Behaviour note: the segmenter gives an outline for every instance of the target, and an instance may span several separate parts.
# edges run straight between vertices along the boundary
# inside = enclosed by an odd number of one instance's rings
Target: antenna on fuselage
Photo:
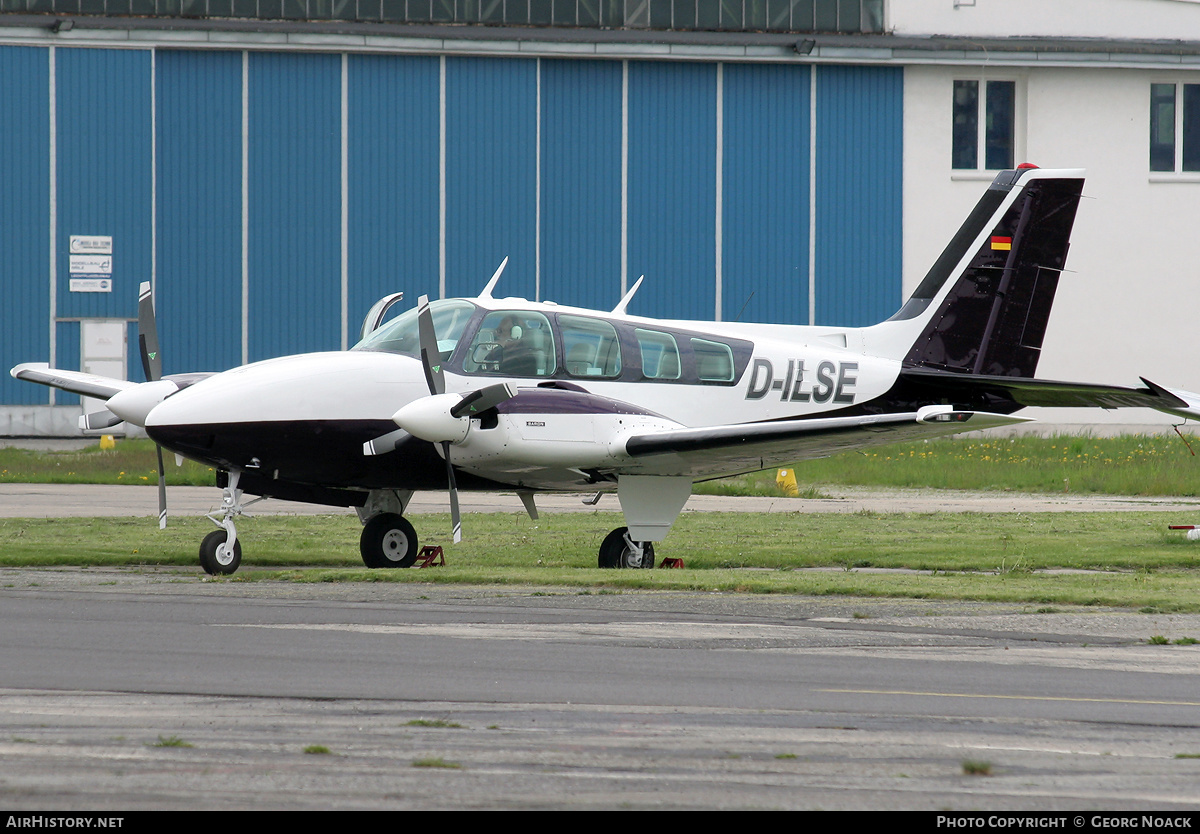
[[[504,270],[508,262],[509,258],[506,256],[501,263],[485,287],[478,296],[479,299],[492,299],[492,291]]]
[[[613,314],[623,315],[626,314],[626,308],[645,278],[644,274],[637,279],[637,280],[612,311]]]

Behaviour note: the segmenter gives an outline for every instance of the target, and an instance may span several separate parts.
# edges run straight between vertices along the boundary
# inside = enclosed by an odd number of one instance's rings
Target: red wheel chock
[[[422,547],[417,557],[417,567],[422,568],[445,565],[443,550],[441,546],[427,546]]]
[[[683,560],[680,558],[674,558],[664,557],[659,567],[662,568],[677,568],[681,569],[685,567]]]

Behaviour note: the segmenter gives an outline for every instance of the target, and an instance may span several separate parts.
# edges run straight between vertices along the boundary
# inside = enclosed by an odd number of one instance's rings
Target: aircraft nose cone
[[[145,428],[152,439],[172,451],[222,467],[252,468],[319,483],[340,479],[344,473],[361,465],[363,443],[396,429],[390,418],[401,405],[428,393],[421,364],[414,358],[381,352],[351,351],[290,356],[243,366],[203,379],[164,400],[147,415]]]

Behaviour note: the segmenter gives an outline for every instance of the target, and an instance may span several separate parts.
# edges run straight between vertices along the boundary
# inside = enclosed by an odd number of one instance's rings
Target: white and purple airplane
[[[534,518],[536,492],[616,492],[627,525],[612,531],[599,547],[600,568],[653,567],[654,554],[690,495],[693,483],[766,469],[846,450],[1024,422],[1014,413],[1026,406],[1151,407],[1184,417],[1200,417],[1200,396],[1146,383],[1142,389],[1033,379],[1083,184],[1083,171],[1022,167],[999,174],[906,303],[890,319],[868,327],[849,328],[649,319],[626,314],[640,280],[609,313],[492,295],[504,263],[476,298],[427,301],[381,325],[397,294],[381,299],[364,320],[361,342],[348,351],[290,355],[214,373],[161,376],[150,286],[143,283],[139,309],[139,341],[148,382],[134,383],[28,363],[12,368],[12,376],[107,401],[105,410],[80,418],[83,429],[105,428],[123,421],[141,426],[162,449],[216,467],[223,497],[217,525],[200,546],[200,564],[210,574],[233,574],[242,558],[235,520],[244,510],[243,494],[356,508],[363,524],[360,553],[367,567],[408,567],[417,559],[419,539],[403,513],[415,490],[448,489],[456,542],[461,536],[458,490],[516,490]],[[160,452],[160,516],[165,519]]]

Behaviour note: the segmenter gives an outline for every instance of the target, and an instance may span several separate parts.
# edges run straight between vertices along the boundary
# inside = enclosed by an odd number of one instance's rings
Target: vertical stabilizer
[[[1023,377],[1034,376],[1060,274],[1067,256],[1069,239],[1083,185],[1082,172],[1021,168],[1000,173],[903,308],[889,321],[920,320],[923,326],[904,358],[905,365],[968,374]]]

